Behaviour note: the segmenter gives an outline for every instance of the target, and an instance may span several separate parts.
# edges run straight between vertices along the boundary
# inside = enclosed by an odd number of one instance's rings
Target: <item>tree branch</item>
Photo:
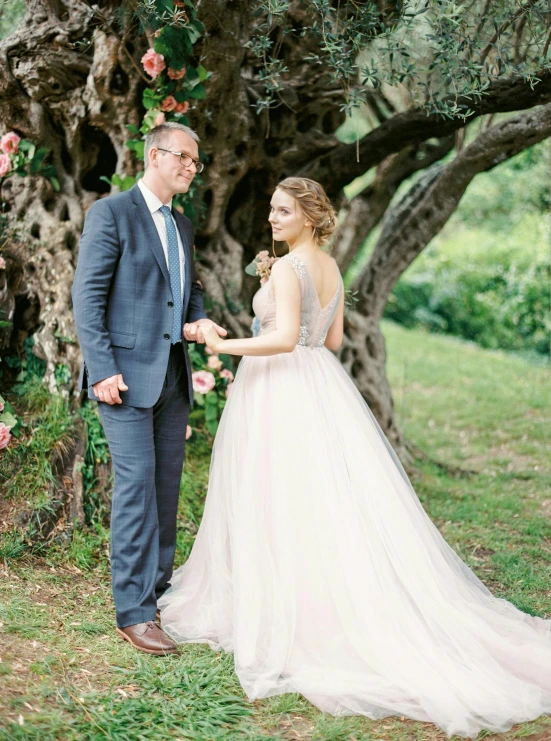
[[[337,143],[332,151],[313,160],[296,174],[322,181],[330,197],[334,197],[343,187],[391,154],[434,137],[443,138],[466,125],[462,118],[447,119],[435,114],[428,115],[425,111],[417,108],[394,116],[366,135],[359,144],[360,162],[356,162],[356,144]],[[513,81],[496,81],[489,86],[486,93],[476,100],[465,97],[459,99],[458,104],[470,107],[474,114],[469,117],[469,122],[482,115],[522,110],[551,101],[551,71],[545,70],[539,76],[539,82],[535,83],[519,78]]]
[[[468,185],[477,174],[488,170],[551,135],[551,103],[497,124],[481,133],[477,139],[458,154],[454,161],[443,167],[435,168],[413,187],[397,207],[387,218],[372,256],[356,285],[360,292],[359,311],[380,317],[392,288],[402,273],[444,225],[455,210]]]
[[[453,137],[447,137],[441,142],[417,148],[410,147],[395,155],[391,155],[378,166],[374,182],[350,202],[347,213],[337,230],[333,255],[337,261],[342,272],[346,272],[364,241],[384,215],[399,186],[414,173],[429,167],[450,152],[454,143]]]
[[[538,2],[538,0],[529,0],[526,4],[522,6],[509,18],[505,21],[489,40],[480,57],[479,64],[484,64],[486,58],[496,42],[505,30],[520,17],[524,16],[526,12]]]

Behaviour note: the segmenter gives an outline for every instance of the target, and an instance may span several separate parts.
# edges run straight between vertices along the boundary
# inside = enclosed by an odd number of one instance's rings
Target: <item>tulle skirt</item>
[[[434,723],[450,735],[473,737],[483,728],[498,732],[551,711],[551,621],[529,616],[491,593],[445,542],[424,511],[400,463],[370,411],[341,364],[326,348],[297,347],[292,353],[242,360],[215,439],[204,516],[189,560],[175,572],[171,587],[160,600],[162,628],[179,643],[203,642],[234,653],[236,673],[250,700],[288,692],[299,692],[321,710],[336,715],[361,714],[373,719],[395,714]]]

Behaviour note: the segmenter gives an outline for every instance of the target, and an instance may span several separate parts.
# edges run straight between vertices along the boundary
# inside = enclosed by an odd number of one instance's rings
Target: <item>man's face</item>
[[[198,143],[184,132],[175,130],[171,132],[159,149],[153,148],[150,155],[151,159],[150,166],[155,166],[157,176],[161,179],[164,185],[174,193],[186,193],[196,173],[195,163],[185,165],[181,164],[179,157],[171,152],[180,152],[188,155],[195,160],[199,159]],[[161,150],[172,150],[170,152]]]

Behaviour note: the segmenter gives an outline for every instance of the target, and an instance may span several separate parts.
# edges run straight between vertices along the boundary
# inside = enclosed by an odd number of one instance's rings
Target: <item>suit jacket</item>
[[[79,380],[79,390],[87,386],[90,398],[98,400],[93,392],[92,385],[108,377],[121,373],[129,390],[121,393],[122,404],[138,407],[153,407],[161,394],[168,362],[174,306],[166,259],[156,227],[140,190],[136,184],[131,190],[96,201],[90,208],[86,217],[72,292],[75,321],[83,356],[83,364]],[[173,210],[185,254],[185,276],[183,296],[183,323],[206,317],[203,304],[202,289],[194,271],[193,252],[194,232],[190,219]],[[193,398],[191,370],[186,341],[182,340],[191,402]]]

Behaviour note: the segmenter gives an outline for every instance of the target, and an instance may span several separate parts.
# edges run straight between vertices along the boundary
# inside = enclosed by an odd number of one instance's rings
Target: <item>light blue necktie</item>
[[[181,290],[180,260],[177,235],[176,230],[171,214],[171,210],[168,206],[164,205],[159,208],[165,221],[168,249],[168,256],[170,283],[172,291],[174,307],[173,324],[171,339],[171,343],[174,344],[182,339],[182,324],[183,304]]]

